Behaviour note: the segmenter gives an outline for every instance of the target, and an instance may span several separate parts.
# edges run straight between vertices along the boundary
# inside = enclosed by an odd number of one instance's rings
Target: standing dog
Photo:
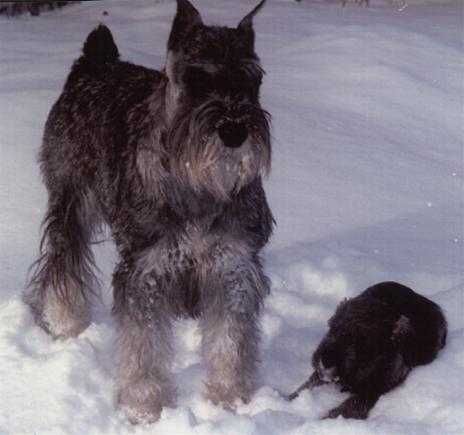
[[[234,28],[205,26],[199,13],[188,0],[177,0],[177,11],[170,35],[165,69],[159,72],[119,60],[119,52],[107,27],[101,25],[90,34],[83,48],[83,54],[74,64],[60,97],[53,107],[46,123],[40,162],[49,197],[40,256],[25,298],[38,324],[55,338],[77,337],[90,323],[90,296],[94,287],[93,260],[90,245],[96,226],[103,221],[110,227],[120,259],[113,276],[114,311],[118,332],[115,360],[117,402],[132,422],[150,422],[158,419],[163,406],[175,404],[175,390],[170,371],[172,352],[172,323],[176,317],[189,315],[200,318],[203,356],[207,367],[206,396],[216,404],[232,408],[237,398],[249,402],[254,390],[258,356],[260,307],[268,289],[268,281],[263,272],[259,254],[272,232],[273,220],[260,180],[270,169],[271,150],[268,113],[260,106],[259,94],[263,71],[254,48],[253,16],[263,6],[264,0]]]

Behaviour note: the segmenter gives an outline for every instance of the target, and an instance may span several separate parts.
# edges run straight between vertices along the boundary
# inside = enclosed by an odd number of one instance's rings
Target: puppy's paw
[[[358,419],[366,419],[370,410],[373,405],[367,401],[355,396],[349,398],[339,406],[329,411],[322,419],[332,419],[337,418],[341,416],[345,418]]]

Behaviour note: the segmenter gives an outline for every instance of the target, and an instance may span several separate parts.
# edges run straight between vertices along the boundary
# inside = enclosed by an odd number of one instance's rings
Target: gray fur
[[[114,301],[113,311],[118,329],[115,358],[116,374],[116,401],[132,422],[152,422],[158,418],[163,406],[175,405],[175,388],[170,375],[172,322],[180,316],[199,316],[203,335],[202,351],[207,367],[206,394],[213,402],[233,409],[237,398],[249,402],[255,388],[258,357],[260,308],[269,286],[262,269],[259,253],[272,234],[273,220],[262,186],[261,177],[269,171],[271,154],[269,125],[270,117],[259,103],[259,88],[264,73],[254,50],[253,16],[259,8],[248,15],[236,29],[204,26],[198,11],[186,0],[178,0],[178,8],[169,40],[166,68],[159,72],[119,60],[119,52],[107,27],[101,25],[89,35],[83,49],[83,56],[76,60],[60,97],[53,107],[46,124],[40,160],[49,199],[40,257],[25,297],[39,325],[54,336],[64,338],[78,335],[90,323],[90,303],[96,288],[90,244],[102,221],[110,227],[120,260],[113,275]]]

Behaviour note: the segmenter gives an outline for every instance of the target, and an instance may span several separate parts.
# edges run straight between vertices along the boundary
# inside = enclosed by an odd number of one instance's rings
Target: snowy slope
[[[238,409],[237,416],[217,408],[201,398],[204,369],[199,356],[200,337],[193,320],[178,324],[175,372],[179,389],[178,409],[165,409],[159,422],[151,427],[133,427],[112,407],[112,334],[110,277],[115,255],[110,242],[95,248],[103,274],[105,305],[97,307],[92,326],[76,339],[55,343],[35,325],[20,299],[28,267],[36,255],[46,196],[36,162],[44,121],[88,32],[101,20],[111,27],[124,58],[158,69],[164,62],[166,40],[175,6],[173,1],[106,0],[89,2],[35,18],[0,19],[0,199],[3,206],[0,221],[0,434],[241,434],[464,434],[464,319],[463,103],[464,99],[463,4],[459,1],[412,1],[400,14],[385,0],[372,0],[368,9],[350,5],[342,9],[335,1],[272,0],[256,20],[257,49],[268,72],[263,89],[263,105],[273,114],[274,168],[265,188],[279,226],[266,252],[266,270],[272,281],[272,295],[267,299],[263,322],[261,387],[251,403]],[[288,392],[308,375],[310,356],[325,330],[325,323],[339,300],[383,279],[399,280],[442,304],[450,324],[449,344],[433,364],[414,370],[404,385],[380,399],[367,421],[321,421],[317,418],[346,396],[329,387],[303,393],[295,402],[286,403],[278,391]],[[255,2],[248,0],[194,0],[208,22],[235,25]]]

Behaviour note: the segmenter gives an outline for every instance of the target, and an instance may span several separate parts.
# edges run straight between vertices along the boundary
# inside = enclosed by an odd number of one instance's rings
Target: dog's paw
[[[146,404],[139,404],[130,406],[128,405],[123,405],[119,407],[123,412],[132,425],[144,425],[153,423],[159,420],[162,411],[162,407],[157,405],[145,403]]]
[[[342,410],[341,412],[340,408],[334,408],[320,418],[323,420],[326,419],[334,419],[342,415]]]
[[[117,406],[124,412],[128,419],[133,424],[148,424],[156,422],[160,417],[163,407],[175,407],[175,390],[159,384],[149,382],[146,378],[144,380],[119,388],[116,395]]]
[[[246,404],[250,402],[252,397],[252,391],[247,388],[228,387],[222,384],[216,384],[208,383],[205,390],[204,397],[215,405],[229,411],[234,412],[241,403]]]
[[[76,337],[82,333],[90,325],[90,317],[74,317],[67,315],[60,317],[50,316],[49,313],[44,313],[43,322],[40,326],[55,339],[64,339]]]
[[[64,339],[76,337],[82,333],[90,324],[91,320],[90,308],[88,302],[82,301],[73,308],[52,295],[49,296],[39,303],[32,296],[26,295],[23,298],[24,302],[28,305],[34,318],[35,323],[47,333],[51,335],[54,339]]]
[[[356,397],[351,397],[339,406],[329,411],[322,419],[334,419],[340,416],[347,419],[367,419],[369,411],[369,407],[364,403],[360,403]]]
[[[132,424],[148,424],[156,422],[160,417],[163,408],[161,400],[157,397],[152,396],[143,398],[139,397],[133,389],[126,389],[128,390],[118,392],[118,406],[123,412]]]

